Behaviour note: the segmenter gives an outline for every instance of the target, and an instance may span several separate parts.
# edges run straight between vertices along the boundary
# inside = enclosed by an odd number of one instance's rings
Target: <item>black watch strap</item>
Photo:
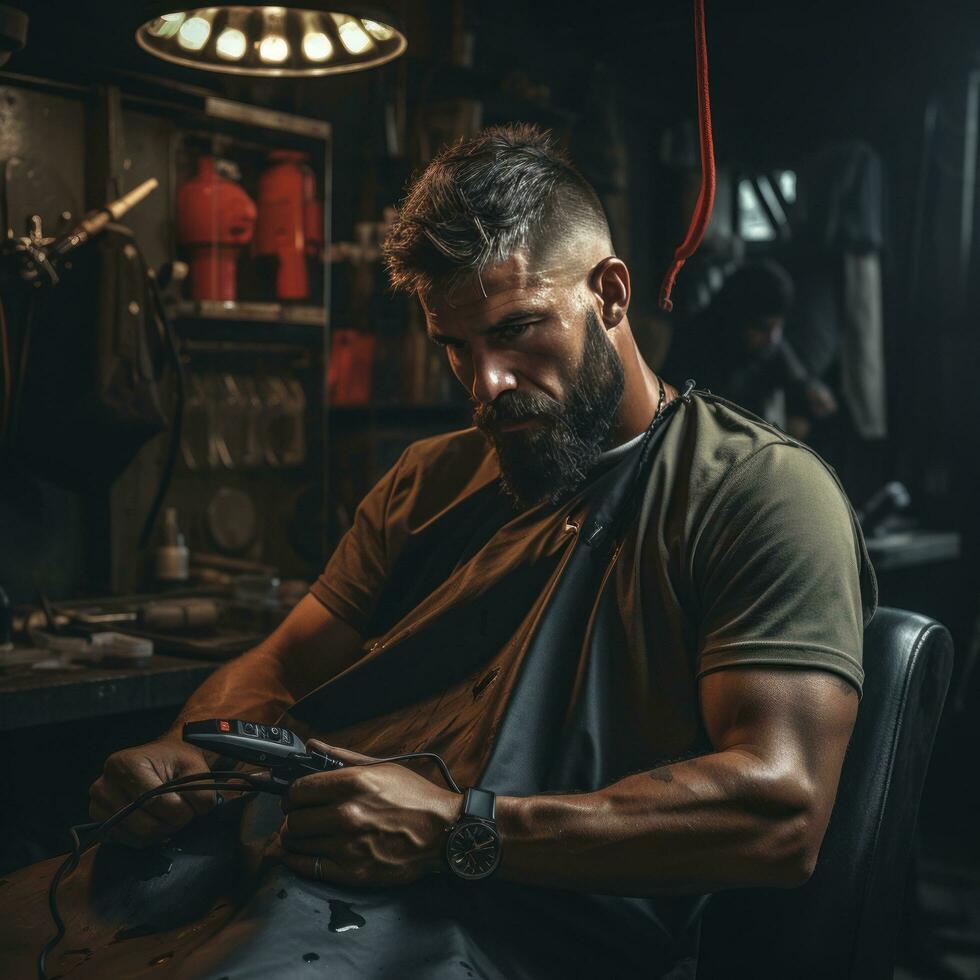
[[[495,792],[475,787],[466,790],[461,816],[478,818],[486,820],[495,820]]]

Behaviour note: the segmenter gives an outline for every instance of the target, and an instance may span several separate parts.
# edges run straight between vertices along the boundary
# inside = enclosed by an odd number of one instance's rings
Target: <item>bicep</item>
[[[842,677],[828,671],[792,668],[735,667],[706,674],[700,682],[701,711],[706,731],[715,750],[748,753],[776,780],[792,780],[804,790],[810,809],[824,827],[835,798],[841,767],[857,714],[858,696],[855,687]]]

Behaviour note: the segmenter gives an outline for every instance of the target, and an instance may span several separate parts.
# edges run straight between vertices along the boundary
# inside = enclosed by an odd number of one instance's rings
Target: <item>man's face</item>
[[[782,335],[784,322],[784,318],[779,315],[753,317],[743,325],[743,338],[746,349],[753,352],[764,352],[780,341]]]
[[[556,502],[576,490],[604,447],[624,390],[623,367],[599,320],[586,285],[587,273],[552,269],[530,272],[525,257],[517,255],[482,274],[484,296],[478,281],[468,283],[448,296],[429,294],[423,301],[430,339],[445,347],[453,373],[469,392],[474,405],[474,423],[488,436],[497,454],[504,488],[521,508],[546,500]]]

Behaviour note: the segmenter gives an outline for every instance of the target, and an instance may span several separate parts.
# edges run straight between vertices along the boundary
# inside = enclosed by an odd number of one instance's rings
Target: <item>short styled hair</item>
[[[491,127],[468,139],[462,139],[442,149],[410,187],[384,244],[384,256],[394,289],[423,295],[434,286],[449,288],[524,249],[537,259],[571,232],[584,227],[609,238],[608,221],[596,193],[549,134],[528,123]]]

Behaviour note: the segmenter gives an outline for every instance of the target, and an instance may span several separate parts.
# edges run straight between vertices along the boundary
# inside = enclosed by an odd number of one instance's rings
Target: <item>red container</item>
[[[192,296],[196,300],[213,300],[232,301],[236,299],[236,269],[239,252],[252,240],[256,221],[256,205],[237,183],[217,174],[213,157],[203,155],[198,161],[197,174],[178,188],[176,219],[178,241],[190,251]]]
[[[269,153],[269,165],[260,176],[258,195],[258,217],[252,253],[258,256],[273,256],[277,259],[276,294],[280,300],[306,300],[310,294],[306,260],[308,226],[313,223],[308,216],[314,193],[314,182],[310,168],[305,164],[309,156],[303,152],[280,150]]]
[[[306,255],[317,263],[323,259],[325,214],[323,201],[317,198],[316,193],[315,177],[311,168],[307,167],[304,177],[304,228]]]
[[[375,336],[350,329],[339,329],[333,332],[327,382],[329,404],[341,406],[366,405],[371,402],[373,369],[375,352]]]

